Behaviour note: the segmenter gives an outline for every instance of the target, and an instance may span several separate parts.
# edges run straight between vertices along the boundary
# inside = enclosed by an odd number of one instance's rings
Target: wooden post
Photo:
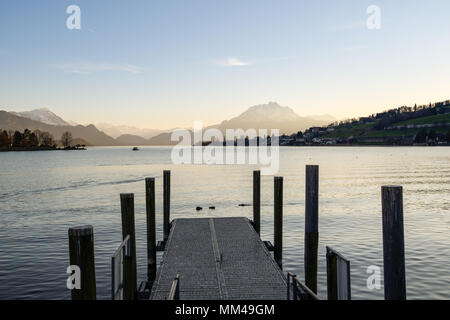
[[[274,259],[282,270],[282,247],[283,211],[283,177],[275,177],[274,180]]]
[[[255,170],[254,172],[253,170],[253,219],[255,231],[259,234],[260,234],[260,172],[259,170]]]
[[[134,300],[137,289],[137,278],[136,255],[135,221],[134,213],[134,194],[120,194],[121,204],[122,231],[123,239],[128,235],[130,235],[130,255],[125,257],[124,266],[124,296],[125,300]]]
[[[146,210],[147,232],[147,252],[148,264],[147,277],[149,283],[155,280],[156,276],[157,261],[156,258],[156,234],[155,211],[155,178],[146,178],[145,182],[146,184],[145,188],[146,190]]]
[[[318,230],[318,199],[319,177],[319,166],[315,165],[307,165],[306,170],[305,206],[305,241],[304,250],[305,284],[312,291],[317,294],[317,270],[318,248],[318,241],[319,237]]]
[[[96,300],[96,283],[95,270],[94,247],[94,234],[92,226],[87,225],[73,228],[69,228],[68,232],[69,242],[69,246],[70,266],[78,266],[80,273],[80,289],[71,289],[71,294],[72,300]],[[78,276],[75,273],[74,276]]]
[[[163,240],[166,241],[168,240],[170,228],[169,226],[170,224],[170,170],[164,170],[163,175]]]
[[[404,243],[403,212],[402,186],[382,186],[382,207],[383,241],[384,267],[384,279],[385,299],[390,300],[406,300],[406,295],[405,262]]]

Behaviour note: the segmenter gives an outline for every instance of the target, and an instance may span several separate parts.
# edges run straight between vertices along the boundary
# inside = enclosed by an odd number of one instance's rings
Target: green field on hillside
[[[450,113],[447,113],[443,114],[439,114],[431,116],[423,117],[415,119],[400,122],[395,124],[396,125],[418,124],[428,124],[439,123],[443,122],[450,123]]]
[[[378,121],[370,123],[353,125],[351,124],[347,124],[336,127],[334,131],[322,136],[325,138],[347,138],[351,136],[358,137],[388,137],[411,136],[415,135],[420,129],[418,128],[386,130],[373,130]],[[412,124],[416,125],[421,124],[450,123],[450,112],[445,114],[441,114],[413,119],[392,124],[392,126],[405,125]],[[446,134],[450,127],[448,126],[442,128],[432,128],[437,133],[441,133]],[[427,130],[432,129],[427,127]]]
[[[376,122],[371,123],[354,125],[348,124],[340,126],[335,129],[335,131],[328,133],[323,137],[327,138],[335,138],[352,136],[357,136],[373,131],[373,127],[375,126]]]

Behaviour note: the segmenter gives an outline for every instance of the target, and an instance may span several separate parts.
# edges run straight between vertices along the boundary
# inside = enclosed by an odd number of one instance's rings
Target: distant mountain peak
[[[241,121],[252,121],[250,122],[259,121],[263,121],[272,120],[277,122],[297,120],[300,117],[289,107],[285,107],[280,105],[276,102],[271,101],[266,104],[256,105],[249,108],[244,112],[237,117],[230,120],[230,121],[239,119]]]
[[[70,126],[70,123],[67,122],[47,108],[43,107],[44,108],[40,108],[29,111],[19,112],[10,112],[13,114],[32,120],[41,122],[46,124],[60,126]]]
[[[45,107],[41,107],[43,108],[38,108],[31,111],[31,112],[36,111],[48,112],[53,113],[51,110]]]
[[[279,103],[271,101],[266,104],[262,104],[253,106],[249,108],[248,108],[246,112],[265,111],[270,111],[272,112],[277,110],[281,112],[288,112],[295,113],[292,108],[285,106],[281,106]]]
[[[251,110],[266,109],[272,109],[285,108],[289,108],[287,107],[283,107],[279,104],[278,103],[273,101],[270,101],[266,104],[255,105],[248,108],[247,111]]]
[[[237,128],[248,129],[252,128],[257,129],[279,129],[281,133],[285,133],[289,134],[315,126],[325,125],[329,123],[328,119],[316,119],[312,117],[301,117],[291,108],[286,106],[282,106],[278,103],[274,101],[267,102],[269,103],[252,106],[238,116],[222,122],[218,125],[212,126],[210,127],[216,127],[222,130]]]

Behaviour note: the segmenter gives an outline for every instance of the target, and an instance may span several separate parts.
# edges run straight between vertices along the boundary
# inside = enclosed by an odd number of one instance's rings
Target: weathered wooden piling
[[[257,170],[253,171],[253,223],[255,230],[259,235],[260,233],[260,181],[260,170]]]
[[[385,299],[390,300],[406,300],[406,295],[405,262],[404,243],[403,212],[402,186],[382,186],[382,208],[383,242],[384,268],[384,281]]]
[[[317,270],[318,248],[318,241],[319,237],[318,230],[318,203],[319,181],[319,166],[315,165],[307,165],[306,170],[305,206],[305,234],[304,257],[305,279],[305,283],[313,292],[317,294]]]
[[[125,300],[134,300],[137,289],[137,277],[136,254],[135,220],[134,213],[135,215],[134,204],[134,194],[120,194],[121,204],[122,231],[123,239],[125,239],[127,235],[130,235],[130,249],[129,256],[125,256],[124,267],[124,296]]]
[[[96,300],[96,283],[95,270],[94,247],[94,236],[93,227],[89,225],[83,226],[69,228],[68,232],[69,244],[70,266],[78,266],[80,273],[79,275],[75,274],[73,276],[80,276],[80,289],[75,288],[71,290],[71,294],[72,300]]]
[[[155,178],[145,178],[146,202],[146,211],[147,233],[147,255],[148,263],[147,274],[147,278],[148,282],[155,281],[157,264],[156,255],[156,241],[155,204]]]
[[[170,177],[171,173],[170,170],[164,170],[163,175],[163,240],[166,241],[168,240],[170,229]]]
[[[283,227],[283,177],[274,177],[274,260],[276,261],[280,268],[282,268],[282,249]]]

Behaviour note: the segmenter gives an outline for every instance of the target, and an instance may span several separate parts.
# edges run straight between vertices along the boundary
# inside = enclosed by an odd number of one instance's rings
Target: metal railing
[[[304,284],[300,281],[298,280],[296,275],[291,273],[292,272],[288,272],[287,277],[287,300],[319,300],[319,299],[316,294],[312,291]]]
[[[180,300],[180,276],[181,275],[177,274],[173,281],[171,289],[169,295],[168,300]]]
[[[350,268],[350,261],[340,254],[340,253],[328,246],[326,248],[327,272],[327,284],[328,300],[350,300],[351,298]]]
[[[124,300],[124,262],[126,257],[130,257],[131,252],[131,248],[130,235],[127,235],[120,245],[111,258],[111,266],[112,296],[112,300]]]

